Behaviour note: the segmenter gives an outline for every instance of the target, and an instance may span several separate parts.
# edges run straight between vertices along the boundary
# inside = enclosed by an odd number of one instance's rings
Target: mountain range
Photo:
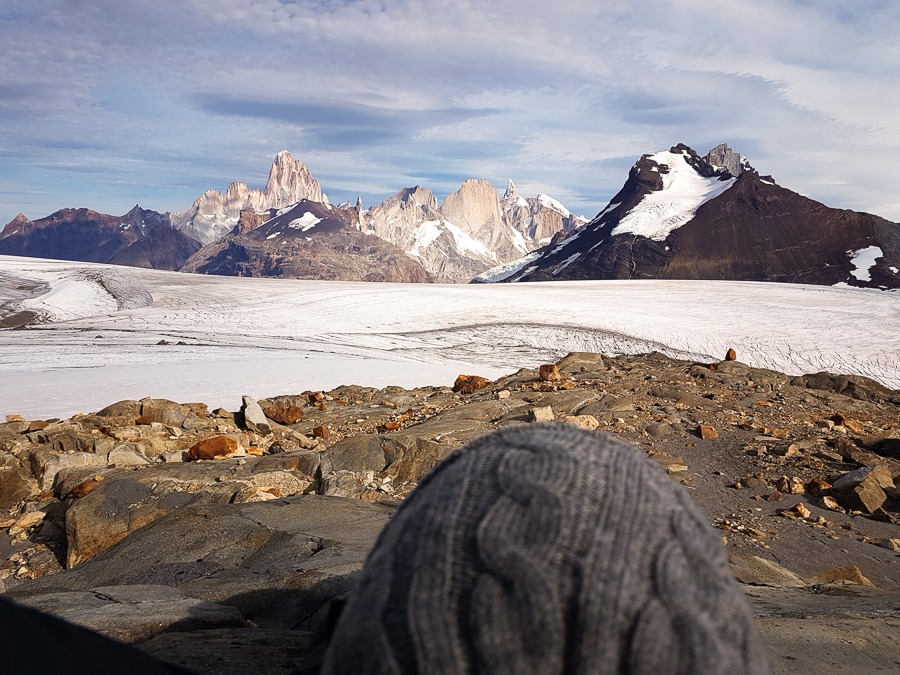
[[[85,209],[64,209],[34,222],[20,214],[0,232],[0,254],[101,262],[209,274],[377,281],[475,283],[592,279],[720,279],[786,282],[900,289],[900,225],[870,214],[831,208],[779,186],[771,176],[761,176],[746,158],[722,143],[702,156],[682,143],[665,152],[643,155],[633,166],[622,188],[592,221],[575,215],[550,196],[522,197],[511,179],[502,198],[488,181],[471,178],[439,204],[429,188],[408,187],[373,207],[332,205],[307,167],[284,150],[276,156],[262,191],[235,181],[223,193],[209,189],[184,213],[160,213],[135,207],[123,216],[109,216]]]
[[[474,282],[500,282],[593,279],[710,279],[785,282],[879,288],[900,288],[900,225],[870,214],[832,208],[779,186],[771,176],[761,176],[746,160],[722,143],[702,157],[686,145],[680,144],[665,152],[643,155],[633,166],[623,187],[592,221],[560,242],[475,277]]]

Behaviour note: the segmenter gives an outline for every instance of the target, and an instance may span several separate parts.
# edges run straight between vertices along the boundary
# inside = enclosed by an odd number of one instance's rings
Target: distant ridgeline
[[[511,179],[502,199],[487,180],[469,179],[439,204],[429,189],[410,187],[363,211],[361,203],[332,205],[306,166],[283,150],[274,159],[265,188],[260,190],[235,182],[223,193],[209,189],[186,212],[162,214],[136,206],[124,216],[110,216],[86,209],[64,209],[34,222],[20,214],[0,232],[0,254],[106,263],[208,274],[370,281],[474,283],[583,279],[711,279],[788,282],[890,289],[900,288],[900,225],[869,214],[831,208],[778,186],[771,176],[760,176],[745,158],[722,143],[702,157],[682,143],[668,151],[644,155],[634,164],[624,185],[604,210],[589,222],[547,195],[522,197]]]

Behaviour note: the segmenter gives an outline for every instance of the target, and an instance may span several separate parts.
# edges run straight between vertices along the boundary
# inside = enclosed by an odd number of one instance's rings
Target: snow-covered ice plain
[[[521,367],[552,361],[570,351],[641,353],[656,350],[677,358],[717,361],[732,347],[742,362],[796,374],[825,370],[870,376],[893,388],[900,388],[900,293],[769,283],[694,281],[598,281],[495,285],[382,284],[204,276],[122,267],[0,256],[0,318],[26,309],[39,315],[42,321],[25,329],[0,330],[0,412],[46,417],[93,411],[116,400],[149,396],[237,409],[242,393],[259,398],[351,384],[374,386],[450,385],[459,373],[479,374],[493,378]]]

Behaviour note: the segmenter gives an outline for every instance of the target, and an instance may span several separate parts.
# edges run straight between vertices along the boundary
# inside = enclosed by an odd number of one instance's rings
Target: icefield
[[[741,362],[795,374],[823,371],[866,375],[900,389],[900,293],[771,283],[704,281],[601,281],[455,285],[358,283],[205,276],[123,267],[0,256],[0,319],[27,310],[40,319],[24,328],[0,330],[0,413],[47,417],[94,411],[117,400],[151,397],[237,409],[242,393],[260,398],[351,384],[370,386],[450,385],[460,372],[494,378],[522,367],[553,361],[573,350],[614,354],[658,351],[677,358],[714,362],[734,347]]]

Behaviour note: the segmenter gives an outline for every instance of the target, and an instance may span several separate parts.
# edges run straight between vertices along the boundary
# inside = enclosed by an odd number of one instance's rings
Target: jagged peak
[[[514,183],[512,179],[508,179],[506,191],[503,198],[504,200],[509,199],[515,198],[518,196],[516,183]]]

